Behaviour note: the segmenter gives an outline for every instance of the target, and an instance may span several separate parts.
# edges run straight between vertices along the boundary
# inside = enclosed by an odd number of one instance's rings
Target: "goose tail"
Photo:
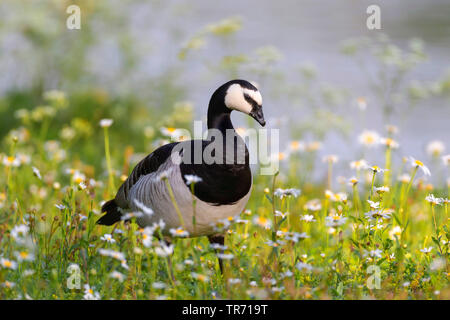
[[[106,214],[101,217],[96,223],[101,225],[105,225],[109,226],[121,220],[121,215],[120,208],[116,203],[114,199],[107,201],[102,207],[102,212],[106,212]]]

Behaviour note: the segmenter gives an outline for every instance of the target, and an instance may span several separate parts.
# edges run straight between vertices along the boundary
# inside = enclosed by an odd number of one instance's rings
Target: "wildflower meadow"
[[[250,50],[241,48],[239,35],[246,27],[246,18],[232,15],[207,22],[200,28],[180,33],[175,24],[166,35],[176,44],[170,54],[177,67],[162,67],[148,78],[140,76],[134,70],[146,70],[140,59],[145,54],[161,60],[161,53],[147,48],[127,33],[125,17],[102,2],[79,1],[83,19],[97,21],[99,25],[82,21],[81,30],[67,30],[65,7],[53,1],[41,7],[7,0],[3,6],[14,13],[27,6],[22,22],[10,18],[0,28],[2,40],[13,33],[25,43],[19,52],[35,62],[28,63],[30,81],[3,91],[0,99],[0,299],[292,299],[450,299],[450,231],[448,209],[450,182],[449,128],[447,117],[446,136],[429,139],[419,155],[410,151],[415,144],[402,129],[411,121],[408,110],[430,108],[437,100],[444,111],[449,109],[449,74],[424,83],[414,76],[414,69],[427,61],[427,42],[414,38],[404,45],[397,45],[385,34],[347,39],[336,45],[335,53],[366,77],[368,87],[364,90],[344,89],[345,77],[337,84],[322,84],[320,79],[327,71],[310,62],[300,63],[294,74],[289,74],[292,61],[275,46],[265,44]],[[259,165],[252,166],[253,184],[250,200],[242,212],[221,221],[213,227],[226,234],[225,245],[210,245],[206,237],[192,238],[182,228],[171,230],[171,244],[160,240],[165,224],[162,220],[150,227],[140,228],[134,220],[149,209],[142,205],[140,211],[128,213],[125,220],[109,227],[98,225],[102,203],[112,198],[138,162],[162,144],[186,139],[185,132],[192,130],[194,120],[204,120],[210,95],[216,84],[238,76],[256,82],[263,97],[268,126],[280,131],[279,151],[269,156],[279,166],[272,175],[260,175]],[[114,31],[121,61],[120,76],[107,72],[103,76],[95,75],[89,57],[105,54],[103,50],[88,52],[102,34]],[[241,116],[233,120],[241,135],[258,126]],[[151,8],[176,16],[181,8],[154,2]],[[189,69],[202,65],[202,83],[188,80]],[[189,93],[194,88],[202,94],[202,103],[194,102]],[[6,82],[20,80],[21,70],[16,79],[6,73],[1,76]],[[212,47],[223,54],[207,55],[202,51]],[[376,109],[379,121],[374,121],[366,112]],[[192,185],[198,182],[194,175],[187,178]],[[218,256],[223,260],[223,272],[219,269]],[[338,137],[339,143],[330,143],[329,137]],[[363,68],[368,62],[376,72]],[[129,1],[138,7],[143,2]],[[162,11],[167,5],[173,11]]]

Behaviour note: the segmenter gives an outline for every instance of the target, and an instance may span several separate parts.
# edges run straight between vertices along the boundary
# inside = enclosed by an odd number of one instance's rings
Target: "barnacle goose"
[[[170,228],[184,227],[191,237],[208,236],[210,242],[223,245],[224,237],[214,229],[214,225],[219,221],[242,212],[250,196],[252,185],[252,176],[249,164],[249,153],[244,141],[235,133],[230,117],[231,112],[235,110],[248,114],[264,127],[265,123],[262,108],[262,97],[257,88],[246,80],[232,80],[219,87],[213,94],[209,103],[207,123],[208,127],[208,136],[206,140],[192,140],[167,144],[155,150],[136,165],[131,174],[119,189],[114,199],[106,202],[102,207],[102,211],[107,213],[96,222],[102,225],[111,225],[121,220],[122,215],[129,211],[141,211],[143,206],[153,209],[153,214],[140,216],[136,220],[139,226],[144,227],[149,226],[161,219],[165,222],[166,227],[162,234],[169,235]],[[198,176],[201,180],[194,184],[193,192],[196,199],[194,208],[190,183],[187,179],[192,176]],[[172,200],[166,181],[160,177],[168,178],[176,204]],[[213,157],[212,161],[203,157],[209,151]],[[195,227],[192,219],[195,211]],[[184,221],[180,221],[180,213]]]

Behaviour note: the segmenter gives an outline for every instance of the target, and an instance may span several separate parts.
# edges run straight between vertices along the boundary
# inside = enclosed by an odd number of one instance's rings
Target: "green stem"
[[[370,194],[369,199],[372,200],[373,194],[374,183],[376,174],[376,171],[373,171],[373,174],[371,184]]]
[[[109,191],[111,195],[113,193],[115,189],[114,184],[114,179],[112,167],[111,162],[110,151],[109,144],[109,140],[108,127],[104,127],[104,134],[105,154],[106,158],[107,166],[109,181],[109,186],[110,190]]]
[[[180,221],[182,227],[185,229],[185,226],[183,218],[176,201],[173,191],[169,182],[167,178],[164,178],[165,182],[169,192],[170,197]]]

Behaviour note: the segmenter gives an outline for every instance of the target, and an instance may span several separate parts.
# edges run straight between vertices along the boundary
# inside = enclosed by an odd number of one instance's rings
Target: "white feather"
[[[258,106],[262,106],[262,97],[259,91],[256,91],[244,88],[243,91],[244,93],[249,95],[258,105]]]
[[[246,113],[247,114],[251,113],[252,106],[246,101],[244,97],[243,88],[238,84],[232,84],[228,89],[225,96],[225,104],[228,108]]]

